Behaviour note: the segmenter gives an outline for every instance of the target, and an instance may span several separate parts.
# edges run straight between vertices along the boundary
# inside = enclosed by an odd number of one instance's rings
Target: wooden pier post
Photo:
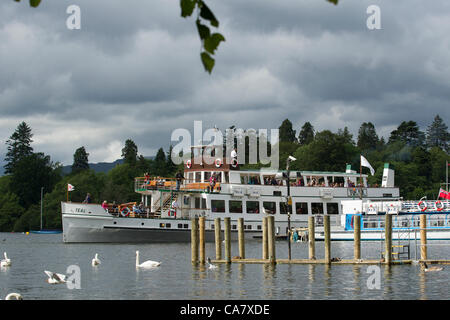
[[[199,250],[200,252],[199,257],[199,261],[201,264],[205,264],[205,221],[205,217],[200,217],[199,220]]]
[[[238,218],[238,233],[239,251],[239,256],[241,259],[245,259],[245,244],[244,225],[244,219],[242,218]]]
[[[354,259],[357,260],[361,259],[361,247],[360,243],[361,239],[361,216],[357,215],[355,215],[354,218],[354,224],[353,222],[354,228]]]
[[[385,218],[385,260],[386,264],[390,265],[392,261],[392,215],[386,213]]]
[[[221,238],[221,225],[220,218],[215,218],[215,240],[216,256],[216,260],[221,260],[222,258],[222,248],[221,243],[222,245]]]
[[[231,224],[230,217],[225,217],[224,220],[224,231],[225,251],[225,259],[227,263],[231,263]]]
[[[426,215],[421,213],[420,218],[420,252],[421,260],[427,260],[427,235],[426,224],[427,226],[426,219]]]
[[[268,259],[268,217],[266,216],[267,217],[263,217],[263,223],[262,242],[262,259]]]
[[[268,216],[268,255],[270,263],[276,264],[276,252],[275,247],[276,249],[275,242],[275,225],[274,216]]]
[[[191,221],[191,262],[195,265],[198,261],[199,242],[198,241],[198,218],[192,218]]]
[[[330,222],[330,216],[328,215],[324,215],[324,233],[325,253],[325,263],[327,264],[331,264],[331,251]]]
[[[308,234],[309,254],[309,258],[310,260],[314,260],[316,259],[315,254],[315,217],[313,216],[309,216],[308,219]]]

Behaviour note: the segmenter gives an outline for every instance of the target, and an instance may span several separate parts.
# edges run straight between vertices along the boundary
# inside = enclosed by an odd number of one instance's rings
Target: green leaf
[[[216,53],[214,51],[216,50],[219,45],[221,41],[225,41],[225,39],[222,34],[218,33],[214,33],[209,37],[205,39],[204,44],[204,49],[210,53],[212,54]]]
[[[187,17],[192,15],[194,9],[197,2],[197,0],[180,0],[181,14],[182,17]]]
[[[330,2],[336,5],[338,4],[338,0],[328,0],[328,2]]]
[[[201,24],[199,19],[197,19],[196,22],[197,27],[200,38],[203,40],[209,37],[210,37],[210,29],[206,26],[202,24]]]
[[[41,1],[42,0],[30,0],[30,5],[31,7],[35,7],[39,6],[39,5]]]
[[[201,4],[200,16],[205,19],[210,21],[211,25],[215,27],[217,27],[219,26],[219,22],[218,21],[212,12],[206,4],[202,1]]]
[[[202,52],[201,55],[201,59],[205,69],[207,71],[208,71],[210,74],[214,66],[215,60],[206,52]]]

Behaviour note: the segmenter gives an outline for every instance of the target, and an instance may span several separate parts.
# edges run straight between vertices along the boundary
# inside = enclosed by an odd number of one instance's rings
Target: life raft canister
[[[420,201],[418,204],[418,208],[423,212],[427,210],[427,206],[425,202],[424,201]],[[424,207],[423,208],[421,207],[422,203]]]
[[[440,200],[437,200],[435,203],[436,210],[438,211],[442,211],[444,208],[444,206]]]
[[[130,209],[127,207],[125,207],[120,211],[121,215],[121,216],[126,217],[130,214]]]
[[[186,162],[186,166],[189,170],[192,166],[191,160],[187,160]]]
[[[221,159],[219,158],[218,157],[215,161],[215,165],[217,168],[221,167],[222,163]]]

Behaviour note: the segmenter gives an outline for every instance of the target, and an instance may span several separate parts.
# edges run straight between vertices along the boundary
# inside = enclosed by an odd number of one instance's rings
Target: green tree
[[[343,129],[338,129],[337,135],[339,135],[343,140],[346,143],[354,145],[353,136],[349,131],[347,126],[342,130]]]
[[[364,122],[360,127],[358,134],[357,146],[362,150],[369,150],[374,149],[378,146],[379,142],[379,139],[375,129],[375,126],[370,122]]]
[[[84,170],[88,170],[89,168],[88,159],[89,153],[87,153],[84,147],[84,145],[76,150],[73,157],[74,161],[72,165],[72,173],[76,173],[81,171]]]
[[[449,144],[450,136],[447,125],[444,122],[442,118],[437,114],[431,124],[427,129],[426,134],[426,143],[428,148],[438,147],[447,152],[449,151]]]
[[[4,167],[5,169],[5,174],[9,174],[13,173],[18,162],[22,159],[29,156],[33,153],[33,148],[31,147],[32,137],[31,129],[25,122],[21,122],[18,126],[15,131],[6,142],[8,151],[5,158],[6,164]]]
[[[174,176],[177,170],[177,165],[174,164],[172,160],[172,153],[173,147],[171,144],[167,153],[166,162],[166,168],[168,176]]]
[[[42,186],[46,190],[52,190],[55,184],[60,178],[57,171],[50,159],[50,156],[46,156],[42,153],[33,153],[17,162],[14,172],[11,177],[10,190],[18,196],[20,205],[27,209],[30,205],[38,203],[40,200],[40,191]]]
[[[296,136],[296,132],[293,128],[291,121],[289,119],[285,119],[279,128],[279,138],[280,142],[295,142],[297,141]]]
[[[159,176],[166,176],[167,174],[167,166],[166,157],[163,148],[159,148],[158,152],[157,153],[153,162],[153,167],[152,171],[154,175]]]
[[[305,122],[305,123],[302,127],[298,137],[298,141],[300,145],[305,145],[311,143],[314,139],[315,133],[314,128],[311,124],[310,122]]]
[[[138,149],[137,145],[131,139],[127,139],[125,143],[125,147],[122,150],[122,156],[124,159],[124,163],[126,163],[130,165],[131,166],[135,166],[136,164],[137,159]]]
[[[415,121],[403,121],[396,130],[392,131],[389,139],[389,143],[393,143],[399,141],[401,141],[405,143],[409,146],[415,147],[423,145],[425,140],[425,135],[419,128]]]

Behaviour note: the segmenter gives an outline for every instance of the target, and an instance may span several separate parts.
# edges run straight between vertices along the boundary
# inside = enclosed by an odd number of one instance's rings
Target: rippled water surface
[[[0,270],[0,298],[4,299],[7,293],[20,292],[26,300],[41,299],[105,299],[109,300],[162,299],[176,300],[181,299],[207,300],[216,299],[289,299],[293,300],[318,299],[450,299],[449,288],[450,265],[439,272],[424,273],[417,265],[380,266],[380,288],[369,289],[367,284],[374,272],[369,270],[367,265],[293,265],[279,264],[275,266],[259,264],[243,264],[219,265],[218,269],[212,270],[190,264],[190,244],[63,244],[61,234],[51,235],[0,233],[0,254],[6,251],[13,265]],[[43,270],[65,273],[71,264],[80,267],[81,289],[69,289],[65,284],[53,285],[46,283],[47,277]],[[332,242],[332,257],[353,258],[353,242]],[[430,242],[439,245],[429,246],[429,259],[450,259],[450,246],[445,242]],[[381,249],[379,242],[362,242],[362,258],[379,258]],[[152,270],[136,270],[135,265],[135,250],[140,250],[140,261],[154,260],[163,262],[160,267]],[[261,243],[255,240],[246,242],[246,258],[261,258]],[[294,243],[292,247],[292,258],[307,258],[308,250],[306,243]],[[276,253],[278,258],[287,258],[288,247],[286,241],[277,241]],[[206,243],[206,254],[214,258],[215,248],[213,243]],[[323,259],[323,242],[316,242],[316,256]],[[102,264],[92,268],[91,261],[97,252]],[[237,243],[232,243],[232,256],[238,255]],[[411,243],[411,256],[415,259],[415,246]]]

